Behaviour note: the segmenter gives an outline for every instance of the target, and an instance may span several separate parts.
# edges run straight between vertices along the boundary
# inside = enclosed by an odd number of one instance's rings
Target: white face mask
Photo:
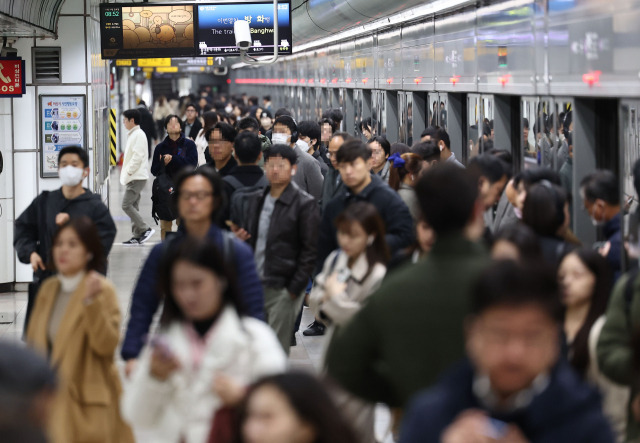
[[[605,223],[605,221],[600,221],[596,219],[593,217],[591,217],[591,221],[594,227],[600,227],[604,225]]]
[[[229,114],[233,111],[233,107],[232,106],[229,106],[225,107],[225,111],[228,115]]]
[[[75,186],[82,182],[83,174],[84,170],[82,168],[78,168],[70,165],[59,169],[59,176],[64,186]]]
[[[306,141],[299,139],[296,143],[300,148],[302,150],[305,152],[308,152],[310,147],[309,148],[309,144]]]
[[[280,133],[272,133],[272,142],[274,145],[277,144],[282,144],[289,145],[289,140],[290,136],[286,134]]]

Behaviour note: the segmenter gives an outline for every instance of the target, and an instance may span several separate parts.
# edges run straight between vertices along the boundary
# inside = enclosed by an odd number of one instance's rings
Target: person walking
[[[140,126],[141,115],[137,109],[131,109],[123,112],[123,122],[128,134],[120,180],[121,185],[125,186],[125,191],[122,203],[122,209],[131,219],[133,237],[129,240],[122,243],[126,245],[137,245],[146,242],[155,232],[143,219],[139,211],[139,204],[141,197],[141,193],[147,182],[149,175],[146,153],[147,145],[147,138]]]
[[[120,416],[119,399],[122,390],[115,365],[114,354],[119,341],[121,316],[116,291],[112,284],[96,271],[104,268],[105,257],[97,228],[87,216],[70,219],[61,225],[53,239],[52,256],[57,275],[46,280],[40,289],[26,337],[27,344],[47,356],[51,366],[55,367],[62,382],[53,408],[50,423],[50,433],[53,443],[88,441],[106,443],[134,443],[132,431]]]

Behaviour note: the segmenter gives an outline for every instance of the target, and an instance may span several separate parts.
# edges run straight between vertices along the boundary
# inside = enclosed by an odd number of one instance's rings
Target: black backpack
[[[172,221],[178,217],[173,203],[173,194],[175,191],[174,185],[172,181],[166,173],[164,165],[161,172],[154,180],[152,187],[152,216],[157,225],[159,220]]]
[[[248,196],[263,190],[269,185],[267,178],[263,175],[253,186],[245,186],[236,178],[232,176],[223,177],[225,182],[232,187],[233,191],[229,204],[230,212],[230,220],[239,227],[247,227],[242,225],[247,212],[249,201]]]

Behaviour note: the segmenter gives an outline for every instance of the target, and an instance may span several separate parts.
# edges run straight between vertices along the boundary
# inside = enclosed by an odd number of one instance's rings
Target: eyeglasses
[[[337,150],[335,151],[328,151],[326,155],[328,159],[329,158],[332,158],[337,156]]]
[[[197,191],[193,192],[184,192],[180,194],[180,200],[185,201],[189,201],[193,197],[195,197],[197,201],[201,201],[207,198],[213,194],[212,192],[206,191]]]

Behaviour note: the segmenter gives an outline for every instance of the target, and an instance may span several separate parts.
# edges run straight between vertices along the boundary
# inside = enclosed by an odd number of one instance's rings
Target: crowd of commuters
[[[116,226],[101,199],[82,186],[90,174],[88,156],[81,147],[66,147],[58,155],[61,189],[40,194],[16,220],[14,244],[19,259],[33,267],[25,339],[31,351],[0,343],[0,435],[12,442],[134,442],[134,431],[145,430],[159,443],[375,443],[375,405],[382,402],[392,410],[391,437],[396,442],[488,443],[633,442],[640,437],[640,272],[625,272],[623,255],[639,247],[623,243],[619,180],[609,171],[595,171],[580,181],[580,199],[605,241],[583,246],[571,230],[570,195],[557,168],[535,167],[516,172],[509,150],[490,148],[491,128],[483,130],[483,150],[464,165],[455,157],[447,130],[431,125],[414,146],[391,143],[369,118],[359,123],[359,135],[342,132],[342,111],[327,109],[320,121],[297,121],[288,109],[272,110],[271,98],[214,96],[205,93],[174,103],[160,96],[151,112],[143,106],[122,113],[128,136],[119,180],[125,189],[122,207],[131,220],[132,237],[125,246],[143,245],[156,232],[139,213],[140,196],[152,173],[152,215],[160,225],[162,241],[150,248],[132,294],[125,334],[114,286],[105,277]],[[324,336],[321,373],[315,375],[289,371],[287,361],[305,304],[316,318],[302,334]],[[118,374],[116,351],[121,340],[122,377]],[[633,170],[640,186],[640,161]],[[151,327],[159,310],[159,325]]]

